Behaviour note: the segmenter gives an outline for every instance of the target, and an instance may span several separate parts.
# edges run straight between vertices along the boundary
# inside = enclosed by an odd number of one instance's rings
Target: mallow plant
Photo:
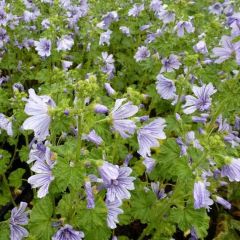
[[[222,0],[218,2],[205,0],[200,1],[178,0],[115,1],[75,0],[0,0],[0,180],[0,239],[59,240],[158,239],[239,239],[240,153],[240,3],[236,1]]]

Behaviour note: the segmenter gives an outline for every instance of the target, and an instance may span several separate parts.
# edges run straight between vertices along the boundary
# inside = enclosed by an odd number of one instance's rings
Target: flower
[[[83,135],[82,139],[85,140],[89,141],[97,145],[98,147],[103,141],[103,139],[98,135],[97,134],[95,131],[96,130],[91,130],[89,134],[88,135],[84,134]]]
[[[179,69],[179,68],[181,64],[178,59],[178,56],[177,56],[173,54],[172,54],[168,57],[170,58],[165,58],[161,61],[163,65],[160,71],[160,73],[165,72],[171,72],[175,70],[173,69]]]
[[[51,41],[45,38],[41,38],[39,41],[35,41],[34,43],[36,51],[38,52],[39,56],[44,57],[49,57],[51,54]]]
[[[143,163],[144,164],[146,168],[146,172],[149,173],[153,170],[156,164],[156,160],[152,158],[146,157],[145,156]]]
[[[95,104],[94,109],[94,111],[95,113],[104,114],[108,113],[108,109],[105,105],[99,104]]]
[[[122,99],[117,99],[115,103],[115,105],[110,114],[112,118],[113,122],[113,130],[118,132],[123,138],[127,138],[134,133],[136,127],[135,123],[132,120],[126,119],[132,116],[138,112],[138,107],[132,104],[132,102],[128,102],[122,105],[122,104],[126,99],[124,98]]]
[[[119,29],[121,32],[127,36],[130,36],[130,29],[128,27],[124,26],[120,26]]]
[[[52,169],[54,165],[55,162],[52,161],[53,156],[49,148],[47,149],[49,150],[46,149],[45,155],[43,159],[38,158],[35,162],[31,169],[33,172],[37,173],[37,174],[28,178],[28,183],[32,185],[32,188],[39,188],[38,192],[37,194],[38,198],[42,198],[46,196],[47,195],[50,184],[54,179],[54,177],[52,174]]]
[[[133,190],[134,188],[133,180],[136,178],[128,176],[131,174],[132,170],[131,168],[123,166],[124,167],[119,167],[118,165],[114,165],[110,163],[106,162],[104,162],[103,166],[99,168],[99,170],[101,177],[102,177],[104,186],[107,190],[107,200],[111,202],[117,200],[121,201],[123,199],[129,199],[131,195],[130,194],[128,190]]]
[[[174,82],[172,80],[165,77],[161,74],[158,74],[157,78],[156,87],[158,93],[162,98],[167,100],[174,99],[176,95],[176,88]]]
[[[179,21],[175,27],[174,28],[175,32],[176,30],[177,32],[178,37],[183,37],[184,35],[184,31],[189,32],[187,33],[192,33],[196,30],[195,29],[191,22],[189,21]]]
[[[8,42],[9,40],[9,36],[7,35],[7,31],[5,29],[1,28],[0,29],[0,48],[3,48],[4,44]]]
[[[61,51],[61,50],[65,51],[67,50],[71,50],[72,46],[74,45],[74,41],[72,37],[69,35],[66,35],[62,36],[59,40],[58,38],[57,45],[57,51]]]
[[[107,30],[111,24],[113,22],[118,21],[119,17],[118,19],[118,13],[115,11],[111,11],[113,12],[109,12],[105,15],[103,17],[101,22],[97,24],[97,28],[98,27],[102,29]]]
[[[115,94],[116,92],[111,86],[109,83],[105,83],[104,86],[109,96],[111,96]]]
[[[27,203],[25,202],[21,202],[19,207],[17,208],[18,207],[13,208],[11,212],[10,223],[10,228],[11,236],[10,234],[11,240],[21,240],[23,237],[27,237],[28,235],[29,234],[27,230],[20,225],[24,225],[28,224],[28,214],[29,213],[25,212],[27,205]]]
[[[116,223],[120,222],[118,220],[118,215],[124,212],[123,211],[123,210],[119,208],[121,205],[122,204],[121,201],[117,200],[111,202],[107,201],[106,200],[106,204],[108,211],[107,220],[107,224],[109,228],[113,229],[116,228]]]
[[[99,43],[99,45],[102,45],[107,44],[109,47],[110,43],[110,39],[112,32],[111,30],[107,30],[106,32],[101,33]]]
[[[215,201],[220,204],[225,208],[227,209],[231,209],[231,203],[230,203],[221,197],[217,196],[216,195],[216,200]]]
[[[136,61],[137,62],[143,61],[144,60],[150,56],[150,51],[146,48],[148,47],[143,46],[139,46],[141,47],[138,47],[138,49],[134,57],[134,58]]]
[[[214,62],[219,64],[230,58],[233,54],[235,52],[239,49],[239,43],[232,43],[232,37],[224,35],[221,39],[220,42],[221,47],[217,47],[213,48],[213,56],[217,58]],[[238,57],[237,55],[236,53],[236,57]]]
[[[4,114],[0,113],[0,128],[5,130],[9,136],[13,136],[12,121],[9,120]]]
[[[151,0],[150,7],[150,9],[156,13],[160,12],[163,8],[162,1],[158,0]]]
[[[132,16],[135,17],[139,16],[139,15],[144,9],[144,4],[138,5],[140,4],[134,4],[134,5],[128,12],[128,16]]]
[[[85,185],[85,191],[87,196],[86,200],[87,198],[87,208],[89,208],[90,209],[95,207],[93,192],[91,185],[91,182],[90,181],[86,181],[84,187]]]
[[[221,170],[221,176],[224,177],[228,177],[229,181],[235,181],[239,182],[240,180],[240,158],[231,158],[230,163],[223,166]]]
[[[52,240],[82,240],[83,237],[84,239],[84,233],[82,231],[78,231],[74,230],[72,226],[68,224],[65,225],[59,229],[56,233],[52,238]]]
[[[202,112],[207,110],[210,108],[211,104],[211,95],[213,95],[216,91],[211,82],[210,84],[205,84],[201,87],[193,86],[193,89],[192,89],[196,97],[189,95],[186,96],[186,102],[184,106],[183,107],[184,110],[182,111],[186,114],[190,114],[198,110]]]
[[[201,208],[205,208],[209,209],[209,206],[213,204],[213,200],[209,198],[210,194],[208,190],[206,188],[209,184],[206,182],[199,181],[194,183],[194,208],[197,209]]]
[[[217,15],[220,15],[222,13],[223,9],[223,7],[221,3],[217,2],[218,3],[215,3],[208,8],[210,13]]]
[[[156,119],[147,125],[143,127],[138,130],[138,134],[137,139],[138,139],[139,147],[138,153],[143,157],[151,156],[151,152],[150,148],[159,146],[159,144],[158,140],[167,138],[163,130],[166,126],[165,121],[163,118],[158,118]]]
[[[207,54],[208,52],[208,51],[205,41],[202,40],[200,41],[195,45],[194,46],[193,48],[196,53]]]
[[[49,134],[49,126],[51,121],[51,117],[49,115],[49,109],[54,108],[56,107],[55,102],[48,96],[44,95],[40,96],[36,95],[34,89],[29,89],[29,98],[25,107],[25,113],[31,116],[25,120],[22,126],[24,130],[33,130],[36,138],[44,141]]]
[[[174,21],[175,19],[175,13],[171,11],[168,11],[164,9],[163,9],[156,14],[159,19],[163,21],[164,24],[166,24]]]

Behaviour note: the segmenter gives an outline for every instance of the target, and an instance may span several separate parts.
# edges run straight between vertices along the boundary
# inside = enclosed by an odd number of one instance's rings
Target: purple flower
[[[3,10],[5,9],[0,8],[0,27],[1,25],[6,26],[6,25],[8,21],[8,17],[5,11]]]
[[[221,197],[217,196],[216,195],[216,200],[215,201],[220,204],[225,208],[227,209],[231,209],[231,203],[230,203]]]
[[[13,136],[12,121],[9,120],[4,114],[0,113],[0,128],[5,130],[9,136]]]
[[[55,108],[55,103],[50,97],[45,95],[41,96],[36,95],[34,89],[29,89],[29,98],[25,107],[25,113],[32,116],[25,120],[22,126],[24,130],[28,130],[29,129],[34,131],[35,137],[41,140],[45,140],[46,138],[49,134],[49,126],[51,121],[51,117],[49,115],[49,109],[51,108]]]
[[[202,40],[200,41],[195,45],[194,46],[193,48],[196,53],[207,54],[208,52],[207,47],[205,41]]]
[[[163,65],[161,69],[160,73],[165,72],[171,72],[175,70],[173,69],[180,69],[178,68],[182,65],[181,64],[178,59],[178,56],[177,56],[173,54],[172,54],[168,57],[170,58],[165,58],[161,61]]]
[[[192,116],[192,121],[198,123],[206,123],[209,116],[210,115],[206,113],[202,113],[202,114],[199,115],[201,116]]]
[[[108,109],[105,105],[99,104],[95,104],[94,109],[94,111],[95,113],[104,114],[108,113]]]
[[[177,32],[178,37],[183,37],[184,35],[184,31],[189,32],[187,33],[192,33],[196,30],[195,29],[190,21],[179,21],[175,27],[174,28],[175,32],[176,30]]]
[[[106,32],[101,33],[99,43],[99,45],[102,45],[107,44],[109,47],[110,43],[110,39],[112,32],[111,30],[107,30]]]
[[[109,83],[105,83],[104,86],[109,96],[111,96],[115,94],[116,92],[111,86]]]
[[[240,131],[240,117],[236,116],[235,119],[235,123],[234,128],[238,131]]]
[[[132,120],[126,119],[130,117],[131,117],[138,112],[138,107],[132,104],[132,102],[128,102],[124,104],[123,103],[126,99],[124,98],[122,99],[118,99],[116,100],[114,108],[112,110],[110,115],[111,115],[113,122],[113,130],[118,132],[123,138],[128,138],[129,136],[134,134],[136,126],[134,122]]]
[[[205,84],[201,87],[193,86],[192,91],[194,92],[195,96],[189,95],[186,96],[186,102],[184,106],[183,107],[183,112],[186,114],[190,114],[198,110],[202,112],[207,110],[210,108],[211,104],[211,95],[213,95],[216,91],[211,82],[210,84]]]
[[[62,51],[71,50],[72,46],[74,45],[74,41],[72,37],[69,35],[66,35],[62,36],[59,40],[58,38],[57,45],[57,51],[61,51],[62,49]]]
[[[214,57],[219,58],[214,61],[219,64],[230,58],[234,53],[235,52],[239,50],[239,43],[232,43],[232,37],[228,36],[222,36],[220,43],[221,47],[216,47],[212,49]],[[236,57],[238,57],[237,55]]]
[[[37,194],[38,198],[42,198],[46,196],[47,195],[50,183],[54,180],[54,176],[52,174],[52,169],[54,165],[55,162],[52,161],[53,156],[49,148],[46,148],[45,157],[44,159],[39,159],[41,158],[36,159],[36,160],[34,164],[31,168],[32,171],[36,173],[35,175],[28,178],[28,183],[32,185],[32,188],[39,188],[38,192]]]
[[[128,167],[119,167],[118,165],[114,165],[110,163],[105,162],[102,167],[98,168],[101,176],[102,177],[104,186],[107,190],[107,200],[111,202],[117,200],[121,201],[121,200],[125,199],[129,199],[131,195],[130,194],[128,190],[133,190],[134,188],[133,180],[136,178],[128,176],[132,173],[132,169]]]
[[[162,139],[166,139],[166,136],[163,130],[166,127],[165,120],[161,118],[158,118],[156,119],[147,125],[143,127],[138,130],[138,134],[137,139],[138,139],[139,147],[138,153],[143,157],[151,156],[151,152],[150,148],[155,147],[159,147],[159,142],[158,140]]]
[[[9,36],[7,35],[7,31],[5,29],[1,28],[0,29],[0,48],[3,48],[4,44],[8,42],[9,40]]]
[[[139,46],[141,47],[138,47],[138,49],[134,57],[134,60],[135,58],[136,62],[140,62],[144,60],[149,57],[150,57],[150,51],[146,48],[148,47],[143,46]]]
[[[68,224],[64,225],[64,227],[61,227],[52,238],[52,240],[82,240],[84,237],[84,233],[82,231],[78,231],[74,230],[72,226]]]
[[[86,200],[87,198],[87,208],[91,209],[95,207],[94,197],[93,195],[93,191],[91,186],[91,182],[90,181],[86,181],[84,187],[85,185],[85,189],[87,197]]]
[[[174,83],[173,80],[169,79],[165,77],[161,74],[158,74],[157,77],[156,88],[158,93],[162,98],[167,100],[174,99],[176,95],[176,88]]]
[[[156,160],[152,158],[146,157],[145,156],[143,163],[144,164],[146,168],[146,172],[149,173],[153,170],[156,164]]]
[[[51,41],[45,38],[41,38],[39,41],[35,41],[34,43],[36,51],[37,51],[39,56],[44,57],[49,57],[51,54]]]
[[[209,206],[213,204],[213,200],[208,197],[210,197],[210,193],[206,188],[209,184],[206,182],[199,181],[194,183],[194,208],[197,209],[201,208],[205,208],[209,209]]]
[[[156,13],[160,12],[163,8],[162,1],[158,0],[151,0],[150,7],[150,9]]]
[[[116,200],[111,202],[107,201],[106,200],[106,204],[108,211],[107,219],[107,223],[108,227],[112,229],[116,228],[116,223],[120,222],[118,220],[118,215],[123,213],[123,210],[119,208],[121,206],[122,202],[118,200]]]
[[[223,9],[223,7],[221,3],[218,2],[212,5],[208,8],[210,13],[217,15],[220,15],[222,13]]]
[[[178,137],[176,140],[176,141],[179,146],[181,150],[180,156],[184,156],[187,155],[187,150],[188,146],[184,143],[181,137]]]
[[[157,17],[161,20],[162,20],[164,24],[166,24],[174,21],[175,19],[175,13],[171,11],[168,11],[164,9],[161,10],[161,11],[157,13]]]
[[[128,27],[124,26],[120,26],[119,29],[121,32],[127,36],[130,36],[130,29]]]
[[[194,147],[202,151],[204,150],[202,146],[200,145],[199,141],[195,138],[195,134],[194,131],[189,131],[188,133],[187,131],[186,138],[186,144],[188,145],[192,144],[193,146]]]
[[[19,207],[17,208],[18,207],[13,208],[11,212],[10,223],[10,230],[11,234],[10,236],[11,240],[20,240],[23,238],[28,236],[29,234],[27,230],[20,225],[24,225],[28,224],[28,214],[29,213],[25,212],[27,205],[27,203],[25,202],[21,202]]]
[[[144,10],[144,4],[138,5],[140,4],[134,4],[133,8],[131,8],[128,12],[128,16],[138,17],[140,13]]]
[[[230,162],[222,167],[221,172],[221,176],[224,177],[228,177],[229,181],[235,181],[239,182],[240,180],[240,158],[231,158]]]
[[[239,36],[240,34],[240,12],[236,12],[238,13],[235,13],[227,19],[227,24],[232,28],[231,35],[234,36]]]
[[[113,21],[114,22],[118,21],[118,13],[115,11],[111,11],[113,12],[109,12],[105,15],[103,17],[101,22],[97,24],[97,28],[98,27],[102,29],[107,30]]]
[[[165,193],[164,189],[159,189],[159,182],[151,182],[151,187],[153,192],[154,192],[158,199],[162,199],[166,197],[167,195]]]
[[[61,63],[62,61],[62,66],[65,71],[67,70],[72,66],[73,62],[71,61],[62,60]]]
[[[89,134],[88,135],[84,134],[83,135],[82,139],[86,140],[95,144],[98,146],[101,145],[102,141],[103,143],[103,139],[98,135],[97,134],[95,131],[96,130],[91,130]]]

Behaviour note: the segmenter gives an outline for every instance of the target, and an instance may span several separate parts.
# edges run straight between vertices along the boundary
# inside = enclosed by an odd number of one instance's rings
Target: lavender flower
[[[223,207],[227,209],[231,209],[231,204],[227,201],[221,197],[217,196],[216,195],[216,200],[215,201],[223,206]]]
[[[9,136],[13,136],[12,121],[9,120],[4,114],[0,113],[0,128],[5,130]]]
[[[199,181],[194,183],[194,208],[197,209],[201,208],[205,208],[209,209],[209,206],[213,204],[213,200],[208,197],[210,197],[210,193],[206,188],[209,184],[206,182]]]
[[[114,165],[110,163],[105,162],[99,169],[100,174],[103,180],[104,185],[107,190],[107,200],[111,202],[118,200],[120,201],[124,199],[129,199],[131,195],[130,194],[128,190],[133,190],[134,188],[133,180],[136,178],[128,176],[132,173],[132,169],[128,167],[119,167],[118,165]]]
[[[216,15],[220,15],[222,13],[223,9],[223,7],[221,3],[218,2],[214,4],[209,7],[209,12]]]
[[[219,58],[214,61],[219,64],[230,58],[239,48],[239,43],[232,43],[232,37],[226,36],[222,36],[220,43],[221,47],[216,47],[212,49],[214,57]]]
[[[193,48],[196,53],[207,54],[208,52],[207,47],[205,41],[202,40],[200,41],[195,45],[194,46]]]
[[[124,26],[120,26],[119,29],[121,32],[127,36],[130,36],[130,29],[128,27]]]
[[[8,42],[9,41],[9,37],[6,30],[2,28],[0,28],[0,48],[3,48],[4,44]]]
[[[192,121],[198,123],[206,123],[209,116],[210,115],[206,113],[202,113],[202,114],[199,115],[201,116],[192,116]]]
[[[183,107],[184,110],[182,111],[186,114],[190,114],[198,110],[202,112],[207,110],[210,108],[211,104],[211,95],[213,95],[216,91],[212,84],[213,83],[210,83],[206,85],[205,84],[201,87],[193,86],[193,89],[192,89],[195,95],[196,96],[187,95],[185,99],[186,99],[186,102],[184,106]]]
[[[54,180],[54,176],[52,176],[52,169],[55,163],[53,160],[54,160],[55,155],[51,152],[49,148],[46,148],[45,153],[43,158],[39,158],[37,157],[33,160],[36,160],[34,164],[31,168],[32,171],[36,173],[37,174],[28,178],[28,183],[32,185],[32,188],[39,188],[37,196],[40,198],[44,197],[47,195],[49,186],[52,181]]]
[[[150,9],[156,13],[160,12],[163,8],[162,1],[158,0],[151,0],[150,7]]]
[[[29,98],[25,107],[25,113],[31,116],[27,119],[24,122],[22,126],[24,130],[29,130],[27,129],[33,130],[36,138],[43,140],[47,139],[46,138],[49,134],[49,126],[51,121],[51,117],[49,115],[49,109],[54,108],[56,107],[55,102],[48,96],[44,96],[46,95],[40,96],[36,95],[34,89],[29,89]]]
[[[118,99],[116,100],[114,108],[112,110],[110,115],[111,115],[113,122],[113,130],[118,132],[123,138],[128,138],[129,136],[134,134],[136,126],[134,122],[132,120],[126,119],[132,116],[138,112],[138,107],[132,104],[132,102],[128,102],[124,104],[123,103],[126,99],[124,98],[122,99]]]
[[[157,13],[157,17],[161,20],[162,20],[164,24],[167,24],[174,21],[175,19],[175,13],[171,11],[168,11],[164,9],[161,10],[161,11]]]
[[[166,127],[165,120],[161,118],[158,118],[156,119],[147,125],[143,127],[138,130],[138,134],[137,139],[138,139],[139,147],[138,153],[143,157],[151,156],[151,152],[150,148],[155,147],[159,147],[159,142],[158,140],[167,138],[166,137],[165,132],[164,134],[163,129]]]
[[[116,92],[111,86],[109,83],[105,83],[104,86],[109,96],[111,96],[115,94]]]
[[[1,25],[6,26],[6,25],[8,21],[8,17],[5,11],[3,10],[5,9],[0,8],[0,27]]]
[[[146,168],[146,172],[149,173],[153,170],[156,164],[156,160],[152,158],[146,157],[145,156],[143,163],[144,164]]]
[[[221,176],[224,177],[228,177],[229,181],[235,181],[239,182],[240,180],[240,158],[231,158],[230,162],[222,167],[221,172]]]
[[[87,208],[91,209],[95,207],[94,197],[93,195],[93,191],[91,186],[91,182],[90,181],[86,181],[85,184],[85,189],[87,197],[86,200],[87,198]]]
[[[118,215],[123,213],[123,210],[119,208],[121,205],[122,204],[121,201],[117,200],[116,200],[112,202],[106,201],[106,205],[108,210],[107,220],[107,224],[109,228],[113,229],[116,228],[116,223],[120,222],[118,220]]]
[[[144,4],[138,5],[139,4],[134,4],[133,8],[131,8],[128,12],[128,16],[138,17],[140,13],[144,10]]]
[[[202,151],[204,150],[202,146],[201,146],[199,142],[195,137],[195,135],[194,131],[189,131],[186,135],[186,144],[188,145],[192,144],[193,146],[194,147]]]
[[[113,12],[109,12],[105,15],[103,17],[101,22],[97,24],[97,28],[98,27],[102,29],[107,30],[113,21],[114,22],[118,21],[118,13],[115,11],[111,11]]]
[[[140,47],[138,47],[138,49],[134,57],[134,60],[135,58],[136,62],[140,62],[144,60],[149,57],[150,57],[150,51],[146,48],[148,47],[142,46]]]
[[[178,68],[182,65],[181,64],[178,59],[178,56],[177,56],[173,54],[172,54],[168,57],[170,58],[165,58],[161,61],[163,65],[161,69],[160,73],[165,72],[171,72],[175,70],[173,69],[180,69]]]
[[[36,51],[37,51],[39,56],[44,57],[49,57],[51,54],[51,41],[45,38],[41,38],[39,41],[35,41],[34,43]]]
[[[180,148],[181,149],[180,156],[186,156],[187,154],[187,150],[188,146],[184,143],[181,137],[178,137],[176,140],[176,141]]]
[[[102,45],[107,44],[109,47],[110,43],[110,39],[112,32],[111,30],[107,30],[106,32],[101,33],[99,43],[99,45]]]
[[[193,33],[195,30],[195,29],[190,21],[179,21],[175,27],[174,28],[175,32],[176,30],[177,32],[178,37],[183,37],[184,35],[184,33],[185,31],[189,33]]]
[[[95,113],[104,114],[108,113],[108,109],[105,105],[99,104],[95,104],[94,109],[94,111]]]
[[[165,193],[164,189],[159,189],[159,182],[151,182],[151,187],[153,192],[154,192],[158,199],[162,199],[166,197],[167,195]]]
[[[167,100],[174,99],[176,95],[176,88],[174,82],[172,80],[165,77],[161,74],[158,74],[157,78],[156,87],[158,93],[162,98]]]
[[[11,212],[10,223],[10,230],[11,234],[10,236],[11,240],[20,240],[23,238],[28,236],[29,234],[27,230],[20,225],[24,225],[28,224],[28,214],[29,213],[25,212],[27,205],[27,203],[25,202],[21,202],[19,207],[17,208],[18,207],[13,208]]]
[[[103,139],[98,135],[97,134],[95,131],[96,130],[91,130],[89,134],[88,135],[84,134],[83,135],[82,139],[86,140],[95,144],[98,146],[101,145],[102,141],[103,143]]]
[[[57,45],[57,51],[61,51],[62,49],[62,51],[71,50],[72,46],[74,45],[74,41],[72,37],[69,35],[66,35],[62,36],[59,40],[58,38]]]
[[[52,240],[82,240],[84,237],[84,233],[82,231],[78,231],[74,230],[72,226],[68,224],[64,225],[64,227],[61,227],[52,238]]]

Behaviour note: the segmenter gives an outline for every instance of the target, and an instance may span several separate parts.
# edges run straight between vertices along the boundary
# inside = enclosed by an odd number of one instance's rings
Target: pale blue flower
[[[74,44],[74,41],[72,37],[69,35],[66,35],[62,36],[59,40],[58,38],[57,45],[57,50],[59,51],[63,50],[62,51],[72,50],[71,49]]]
[[[95,207],[94,197],[93,195],[93,191],[91,186],[91,182],[90,181],[86,181],[84,185],[86,194],[87,195],[86,200],[87,198],[87,208],[91,209]]]
[[[39,41],[35,41],[34,43],[36,51],[37,51],[39,56],[44,57],[49,57],[51,54],[51,41],[45,38],[41,38]]]
[[[148,47],[143,46],[139,46],[141,47],[138,47],[138,49],[134,57],[134,60],[135,58],[136,62],[140,62],[144,60],[149,57],[150,57],[150,51],[146,48]]]
[[[143,157],[151,156],[151,148],[158,147],[159,147],[159,140],[164,139],[166,139],[166,136],[163,130],[166,127],[165,120],[161,118],[160,118],[155,119],[155,120],[143,127],[138,130],[138,134],[137,136],[139,147],[138,153]]]
[[[176,96],[176,88],[173,80],[169,79],[165,77],[161,74],[158,74],[157,77],[156,88],[158,93],[163,99],[170,100],[175,98]]]
[[[26,210],[27,204],[26,202],[21,202],[19,207],[17,207],[13,208],[11,212],[10,223],[9,222],[10,228],[10,239],[13,240],[20,240],[23,238],[28,236],[29,234],[27,230],[20,225],[27,225],[29,220],[28,217],[28,213],[24,210]]]
[[[107,201],[106,200],[106,204],[108,211],[107,220],[107,224],[109,228],[113,229],[117,227],[116,224],[117,223],[119,222],[118,217],[118,215],[123,213],[123,210],[119,208],[121,206],[122,202],[118,200],[116,200],[111,202]]]
[[[172,54],[168,57],[170,58],[163,58],[161,62],[162,62],[163,65],[160,71],[160,73],[165,72],[170,72],[174,71],[174,69],[178,70],[181,65],[180,61],[178,60],[178,56],[177,56],[173,54]]]
[[[74,230],[72,226],[68,224],[65,225],[59,229],[56,233],[52,238],[52,240],[82,240],[84,237],[84,233],[82,231],[78,231]]]
[[[12,121],[2,113],[0,113],[0,128],[5,130],[9,136],[13,136]]]
[[[89,134],[83,134],[82,139],[85,140],[86,140],[95,144],[98,146],[102,144],[101,143],[103,142],[103,139],[98,135],[97,134],[95,131],[96,130],[91,130]]]
[[[112,31],[108,29],[106,32],[101,33],[99,43],[99,45],[102,45],[107,44],[109,47],[110,43],[110,39],[112,32]]]
[[[134,5],[128,12],[128,16],[137,17],[138,17],[140,13],[144,10],[144,4],[138,5],[140,4],[134,4]]]
[[[239,182],[240,180],[240,158],[232,158],[229,164],[224,165],[221,170],[221,176],[224,177],[228,177],[229,181],[234,181]]]
[[[175,27],[174,28],[175,32],[176,30],[177,32],[178,37],[183,37],[184,35],[185,30],[188,33],[192,33],[196,30],[195,29],[193,25],[190,21],[179,21]]]
[[[138,112],[138,107],[132,104],[132,102],[128,102],[124,104],[123,103],[126,99],[124,98],[122,99],[117,99],[115,103],[115,105],[110,114],[111,118],[112,116],[113,124],[113,130],[118,132],[123,138],[128,138],[129,136],[134,134],[136,127],[135,123],[131,120],[127,119],[127,118],[131,117]]]
[[[230,203],[221,197],[217,196],[216,195],[216,200],[215,201],[220,204],[225,208],[227,209],[231,209],[231,203]]]
[[[25,120],[22,126],[24,130],[29,130],[29,129],[34,131],[35,137],[41,140],[45,140],[46,138],[49,134],[49,127],[51,120],[51,118],[49,114],[49,110],[50,108],[54,108],[56,107],[55,103],[50,97],[45,95],[41,96],[36,95],[34,89],[29,89],[29,98],[25,107],[25,113],[31,116]]]

